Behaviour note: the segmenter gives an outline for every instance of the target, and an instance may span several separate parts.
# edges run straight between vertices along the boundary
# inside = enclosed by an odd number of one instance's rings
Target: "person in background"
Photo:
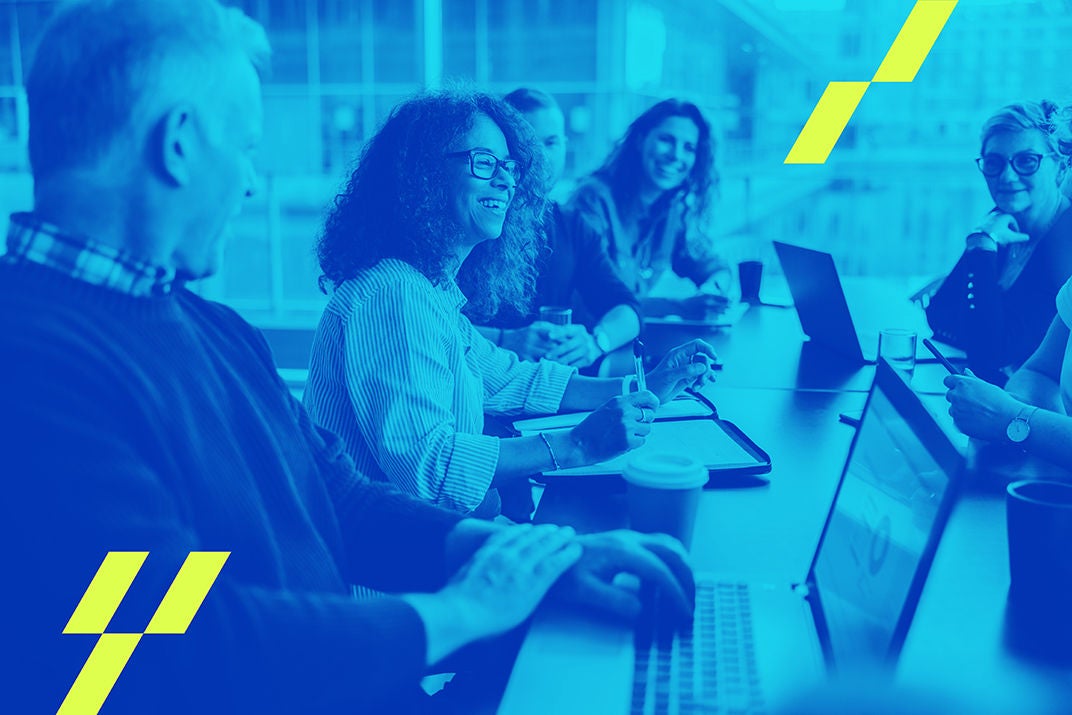
[[[305,402],[315,421],[342,435],[359,468],[427,501],[459,511],[491,517],[500,511],[499,488],[529,490],[528,477],[541,471],[597,463],[642,444],[659,404],[709,372],[705,363],[691,361],[698,352],[714,358],[712,347],[699,340],[673,350],[647,378],[648,391],[632,392],[628,380],[581,377],[573,367],[550,361],[526,362],[481,336],[461,310],[486,318],[505,304],[519,307],[531,288],[538,222],[544,213],[542,156],[528,123],[503,101],[480,93],[428,93],[399,105],[366,146],[344,192],[336,199],[317,247],[323,278],[333,292],[314,336]],[[595,411],[574,428],[525,437],[502,438],[483,434],[485,414],[550,414],[558,411]]]
[[[949,376],[945,380],[951,416],[959,429],[967,435],[993,443],[1016,446],[1035,456],[1064,468],[1072,475],[1072,344],[1069,338],[1072,325],[1072,278],[1059,291],[1056,300],[1056,315],[1038,348],[1009,379],[1004,389],[976,377],[970,371],[964,375]],[[1047,478],[1055,477],[1051,470]]]
[[[719,284],[729,276],[726,264],[715,252],[711,240],[700,231],[717,189],[718,179],[714,161],[715,143],[710,126],[696,105],[677,99],[666,99],[653,106],[634,120],[600,168],[578,185],[568,205],[592,231],[604,237],[606,247],[623,280],[641,300],[643,314],[655,316],[673,313],[692,318],[706,318],[724,311],[727,303]],[[717,288],[716,292],[701,292],[681,300],[650,296],[650,290],[669,270],[699,287],[709,285]]]
[[[550,202],[544,221],[546,242],[537,259],[536,291],[527,311],[504,309],[479,331],[499,345],[515,352],[524,360],[548,359],[585,370],[598,364],[603,356],[635,339],[640,331],[639,305],[634,295],[618,276],[603,244],[603,237],[554,202]],[[565,120],[561,109],[553,97],[537,89],[520,88],[504,96],[505,102],[520,112],[533,129],[547,161],[549,193],[562,176],[566,158]],[[560,326],[539,320],[539,306],[570,307],[574,313],[571,325]]]
[[[1072,273],[1072,213],[1062,187],[1068,168],[1068,154],[1059,137],[1063,135],[1057,106],[1050,101],[1009,104],[987,120],[982,127],[980,156],[976,161],[995,205],[968,235],[962,256],[929,301],[925,313],[936,338],[966,350],[972,368],[980,376],[999,385],[1036,349],[1054,316],[1054,299],[1059,288]]]
[[[34,211],[12,216],[0,269],[0,402],[5,483],[0,506],[0,541],[5,544],[4,645],[15,655],[4,668],[3,710],[11,713],[57,712],[74,682],[79,684],[62,711],[97,712],[125,713],[442,712],[449,706],[420,692],[419,681],[435,664],[466,646],[508,631],[526,619],[553,585],[555,597],[627,614],[640,608],[635,594],[611,581],[619,570],[638,574],[666,591],[683,619],[691,616],[692,581],[683,550],[674,540],[622,532],[576,537],[569,528],[498,525],[443,511],[362,476],[337,438],[314,424],[280,379],[263,336],[230,309],[197,296],[185,284],[216,272],[231,222],[258,183],[253,161],[263,126],[258,71],[268,59],[264,30],[237,10],[210,0],[87,0],[62,4],[42,33],[27,81]],[[181,635],[143,635],[164,595],[196,594],[194,571],[212,577],[193,613],[169,612],[192,619]],[[361,602],[352,597],[350,583],[392,593]],[[187,569],[196,552],[216,567]],[[474,712],[451,693],[450,712]],[[182,566],[186,589],[168,590]]]

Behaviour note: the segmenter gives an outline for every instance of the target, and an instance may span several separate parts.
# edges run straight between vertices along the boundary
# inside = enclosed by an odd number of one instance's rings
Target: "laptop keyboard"
[[[675,633],[667,618],[659,618],[660,603],[657,598],[651,615],[640,620],[635,636],[635,658],[631,715],[688,715],[692,714],[761,715],[765,710],[755,658],[750,596],[747,584],[706,581],[698,581],[695,616],[691,633]]]

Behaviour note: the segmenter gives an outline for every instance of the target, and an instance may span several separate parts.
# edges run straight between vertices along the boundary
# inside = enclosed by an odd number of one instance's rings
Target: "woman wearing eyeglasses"
[[[927,319],[937,338],[966,350],[975,373],[997,384],[1004,384],[1010,370],[1020,366],[1040,342],[1055,314],[1055,295],[1072,273],[1072,213],[1062,187],[1068,167],[1067,149],[1060,139],[1059,108],[1050,101],[1009,104],[983,124],[980,157],[976,160],[995,206],[967,236],[965,252],[929,302]]]
[[[648,391],[632,391],[630,381],[581,377],[574,368],[547,361],[525,362],[481,336],[463,313],[490,316],[503,304],[522,306],[532,289],[539,217],[543,215],[543,160],[528,124],[503,102],[482,94],[430,93],[399,105],[366,147],[343,193],[336,198],[317,249],[325,286],[333,290],[315,335],[305,400],[314,421],[342,436],[360,471],[393,482],[404,491],[449,508],[491,517],[499,511],[498,488],[527,488],[529,474],[599,462],[643,444],[659,403],[698,379],[710,379],[706,361],[691,361],[698,352],[713,358],[711,347],[699,340],[673,350],[647,378]],[[535,414],[561,411],[596,410],[576,427],[525,437],[499,438],[483,434],[484,414]]]

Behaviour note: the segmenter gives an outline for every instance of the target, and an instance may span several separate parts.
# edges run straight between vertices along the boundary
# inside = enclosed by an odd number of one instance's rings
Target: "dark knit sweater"
[[[592,328],[613,308],[619,305],[627,305],[640,315],[639,301],[621,279],[605,248],[603,235],[595,232],[587,221],[553,202],[546,221],[546,245],[538,261],[536,289],[528,312],[523,315],[512,309],[505,309],[487,323],[493,327],[516,328],[526,326],[538,319],[540,306],[565,306],[574,308],[573,322]]]
[[[11,712],[54,712],[97,638],[60,633],[108,550],[150,552],[107,632],[142,632],[186,555],[195,550],[233,552],[186,634],[144,636],[101,712],[371,712],[384,708],[422,676],[426,645],[422,624],[414,611],[397,597],[357,603],[348,595],[350,582],[388,591],[432,590],[445,581],[445,535],[459,519],[357,476],[337,439],[317,429],[277,376],[268,347],[259,333],[228,309],[181,289],[163,298],[137,298],[77,281],[45,267],[25,263],[0,266],[0,393],[4,492],[0,514],[9,580],[3,589],[7,652],[21,654],[3,699],[21,704]]]

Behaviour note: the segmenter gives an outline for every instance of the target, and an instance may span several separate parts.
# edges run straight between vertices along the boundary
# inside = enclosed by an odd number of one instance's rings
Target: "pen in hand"
[[[643,344],[639,339],[635,339],[633,343],[635,377],[636,377],[638,391],[646,391],[646,381],[643,363]]]

